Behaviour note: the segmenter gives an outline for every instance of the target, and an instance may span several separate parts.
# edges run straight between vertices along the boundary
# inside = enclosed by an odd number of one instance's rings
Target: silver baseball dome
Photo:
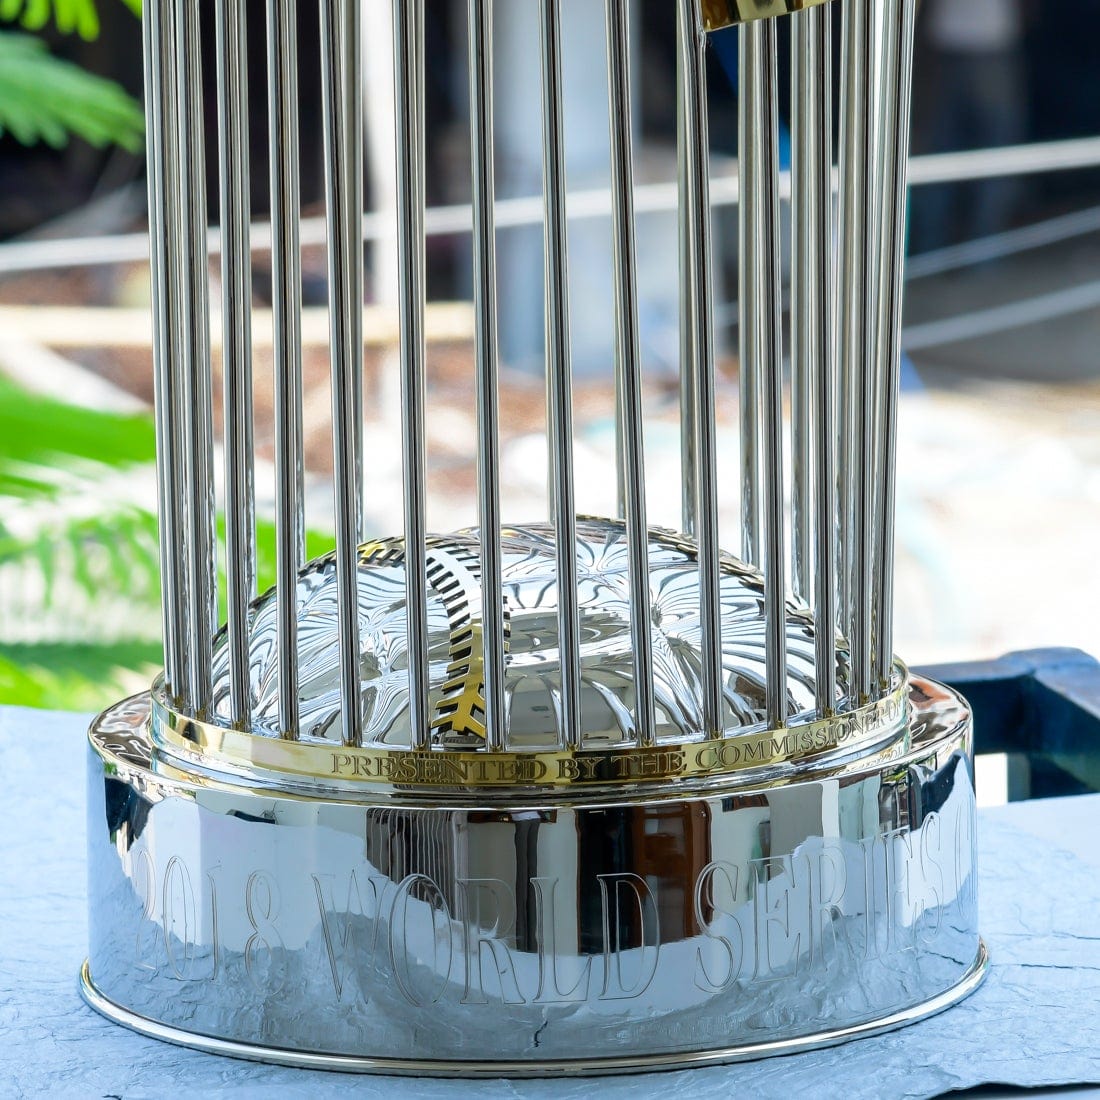
[[[503,743],[511,750],[552,750],[562,742],[554,530],[547,524],[506,528],[502,533],[503,612],[506,625],[505,703],[508,723]],[[590,748],[636,743],[627,546],[624,525],[616,521],[584,520],[578,524],[577,563],[579,582],[583,745]],[[429,538],[427,558],[429,649],[433,742],[457,748],[477,747],[484,738],[483,663],[478,533],[473,530]],[[659,741],[684,742],[702,737],[698,564],[692,543],[674,533],[652,528],[649,543],[656,732]],[[394,539],[365,544],[359,552],[358,599],[363,744],[410,747],[404,542]],[[342,736],[336,571],[332,557],[311,562],[299,575],[298,598],[300,701],[299,741],[340,744]],[[723,556],[721,571],[723,729],[726,733],[765,722],[765,618],[762,576],[730,556]],[[251,615],[250,654],[252,733],[280,736],[275,596],[272,590],[254,602]],[[809,613],[787,606],[786,708],[791,719],[814,708],[814,635]],[[215,719],[229,721],[229,655],[224,631],[214,644]],[[846,694],[846,661],[838,660],[838,700]]]

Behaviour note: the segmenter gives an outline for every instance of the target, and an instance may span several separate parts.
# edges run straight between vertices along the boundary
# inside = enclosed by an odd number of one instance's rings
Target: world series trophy
[[[363,124],[360,5],[354,0],[320,0],[336,551],[304,561],[296,0],[268,0],[267,71],[274,321],[277,583],[256,597],[245,0],[218,0],[216,16],[224,394],[225,625],[219,627],[203,109],[197,1],[161,0],[145,5],[145,36],[165,670],[149,691],[105,711],[89,730],[89,948],[81,989],[92,1007],[137,1031],[203,1050],[301,1066],[394,1073],[521,1076],[656,1069],[787,1053],[876,1033],[943,1010],[976,988],[987,965],[977,928],[971,716],[958,694],[909,672],[892,653],[894,464],[914,0],[836,0],[841,6],[838,172],[833,171],[833,5],[806,0],[678,0],[682,531],[651,527],[646,516],[627,0],[606,0],[616,315],[617,517],[578,518],[575,508],[560,0],[540,0],[549,518],[510,526],[501,521],[497,317],[509,304],[495,266],[491,0],[468,1],[479,528],[440,536],[425,529],[424,0],[393,3],[404,533],[380,538],[363,526]],[[740,557],[719,548],[706,44],[717,32],[739,35]],[[792,55],[790,511],[785,502],[777,29],[789,17]]]

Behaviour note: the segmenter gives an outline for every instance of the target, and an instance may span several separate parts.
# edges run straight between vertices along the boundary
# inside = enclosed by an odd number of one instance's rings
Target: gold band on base
[[[907,718],[908,677],[900,665],[898,686],[886,697],[856,710],[792,726],[693,742],[662,743],[652,747],[513,752],[414,750],[295,742],[237,731],[180,715],[169,707],[158,685],[152,696],[152,740],[166,752],[194,763],[199,755],[204,767],[242,767],[339,783],[382,784],[389,787],[463,790],[513,787],[564,788],[643,784],[682,779],[707,779],[765,767],[801,764],[831,752],[867,749],[897,735]]]

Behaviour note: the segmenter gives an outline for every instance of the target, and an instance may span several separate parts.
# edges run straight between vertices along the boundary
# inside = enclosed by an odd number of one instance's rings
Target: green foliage
[[[26,30],[37,31],[44,29],[52,18],[58,30],[64,33],[76,33],[86,40],[93,40],[98,36],[100,25],[95,0],[0,0],[0,21],[17,22]],[[141,0],[122,0],[136,16],[141,14]]]
[[[96,412],[25,392],[0,377],[0,703],[63,709],[95,710],[148,685],[161,662],[159,560],[153,498],[155,435],[151,417]],[[257,522],[257,586],[262,593],[275,582],[275,529],[270,521]],[[328,552],[334,546],[331,536],[309,531],[305,545],[310,559]],[[219,516],[218,531],[224,541],[224,519]]]
[[[22,144],[29,145],[42,141],[54,147],[63,147],[72,133],[97,146],[116,144],[135,154],[142,149],[144,120],[141,106],[117,85],[51,55],[43,42],[27,35],[0,33],[0,136],[8,132]]]

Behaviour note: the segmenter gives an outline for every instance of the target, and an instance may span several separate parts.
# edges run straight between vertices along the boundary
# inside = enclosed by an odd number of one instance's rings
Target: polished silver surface
[[[605,0],[613,289],[617,519],[576,515],[565,106],[572,59],[563,55],[564,0],[539,0],[530,52],[541,117],[548,520],[517,524],[501,513],[501,319],[514,291],[497,280],[492,0],[467,0],[478,529],[433,534],[427,512],[425,2],[392,5],[394,200],[393,216],[364,212],[363,31],[358,0],[321,0],[319,30],[336,550],[305,562],[297,0],[266,0],[274,344],[275,586],[256,595],[245,3],[216,0],[220,234],[207,234],[198,7],[178,0],[146,14],[154,351],[167,663],[151,692],[113,708],[92,725],[89,775],[90,953],[81,981],[89,1004],[139,1031],[221,1053],[336,1069],[474,1075],[624,1072],[788,1053],[902,1025],[964,997],[985,973],[976,920],[970,715],[957,695],[909,675],[891,652],[894,442],[914,0],[846,2],[840,65],[839,240],[834,250],[830,9],[760,0],[751,9],[676,0],[681,533],[647,522],[643,342],[631,91],[630,0]],[[740,30],[740,429],[741,561],[723,552],[718,517],[718,371],[732,368],[715,333],[706,55],[708,31],[742,18]],[[367,531],[363,460],[364,406],[365,217],[395,228],[394,285],[370,288],[398,306],[393,376],[399,379],[404,535]],[[778,20],[792,10],[791,503],[786,511]],[[217,629],[207,246],[221,237],[227,622]]]
[[[333,1067],[428,1073],[488,1072],[487,1050],[497,1072],[610,1071],[756,1056],[825,1043],[918,1018],[972,989],[985,963],[977,929],[970,715],[953,692],[916,679],[907,734],[875,753],[798,768],[782,778],[744,777],[689,792],[676,783],[624,798],[622,790],[515,794],[485,810],[474,801],[354,792],[307,799],[234,779],[192,775],[160,760],[148,737],[149,697],[133,699],[102,715],[91,731],[89,826],[91,913],[88,987],[93,1004],[156,1034],[212,1049],[308,1062],[331,1054]]]
[[[474,207],[474,296],[477,325],[477,355],[476,392],[478,423],[478,517],[481,531],[496,532],[501,527],[500,478],[499,344],[497,322],[497,278],[494,205],[495,201],[492,12],[492,0],[469,0],[469,42],[471,142]],[[497,538],[482,538],[480,547],[482,628],[484,643],[484,709],[487,744],[493,750],[502,748],[505,719],[504,687],[505,665],[505,610],[502,598],[501,547]]]
[[[817,6],[792,18],[792,341],[792,585],[795,595],[813,603],[817,649],[816,670],[819,715],[825,716],[834,705],[835,694],[837,561],[836,523],[835,350],[832,337],[834,269],[832,183],[832,83],[831,12]]]
[[[250,720],[247,646],[248,604],[256,596],[256,561],[251,314],[252,275],[250,239],[250,200],[246,6],[243,0],[216,0],[217,81],[220,201],[223,242],[221,256],[223,341],[222,350],[225,487],[225,546],[227,629],[232,661],[230,677],[231,722],[247,729]]]
[[[738,339],[741,511],[740,558],[749,563],[762,565],[761,407],[763,356],[760,331],[761,295],[770,295],[770,288],[762,284],[761,259],[764,212],[759,204],[764,166],[762,162],[767,88],[764,57],[754,23],[739,27],[738,83],[738,168],[740,192],[738,206]]]
[[[880,182],[874,150],[876,98],[872,81],[876,62],[874,4],[856,3],[845,5],[845,50],[849,67],[844,104],[841,174],[843,263],[842,267],[841,332],[842,389],[847,397],[841,431],[845,446],[842,557],[842,573],[848,583],[846,632],[850,642],[854,689],[859,703],[871,698],[873,687],[872,653],[873,519],[875,493],[874,440],[876,404],[875,345],[876,318],[874,288],[877,225],[875,191]]]
[[[208,712],[210,700],[209,661],[217,611],[216,557],[214,508],[212,400],[206,230],[205,149],[199,9],[185,0],[174,0],[178,52],[175,69],[178,118],[178,156],[191,167],[180,186],[180,244],[187,256],[181,287],[182,342],[180,350],[182,438],[185,461],[183,484],[186,521],[182,543],[188,594],[185,624],[190,661],[188,684],[190,709],[200,717]]]
[[[885,105],[880,126],[880,158],[883,166],[882,209],[882,245],[878,253],[879,321],[877,331],[877,374],[880,381],[877,441],[877,472],[875,530],[877,542],[874,562],[875,674],[880,684],[891,663],[893,648],[893,609],[897,426],[898,393],[900,382],[900,340],[906,235],[907,187],[915,10],[915,0],[902,0],[887,6],[884,15],[884,61],[883,92]]]
[[[683,162],[684,185],[682,202],[684,222],[680,277],[688,312],[685,347],[690,349],[691,361],[681,368],[693,373],[688,390],[693,423],[682,427],[693,435],[694,481],[698,496],[694,506],[694,537],[698,546],[699,590],[699,617],[703,656],[699,688],[704,731],[715,732],[720,728],[722,707],[720,657],[722,645],[719,586],[720,533],[718,528],[715,393],[715,364],[712,271],[712,238],[710,222],[709,129],[706,90],[706,41],[699,10],[693,0],[678,0],[679,56],[684,139]]]
[[[698,372],[694,347],[693,265],[694,261],[692,210],[689,199],[689,150],[692,139],[687,113],[685,68],[688,62],[686,52],[690,31],[690,11],[684,3],[676,3],[677,60],[676,78],[677,158],[678,301],[679,315],[679,419],[682,487],[681,494],[681,529],[690,537],[696,536],[696,510],[700,496],[697,445],[696,389]]]
[[[143,43],[146,116],[150,133],[147,158],[150,271],[153,324],[153,371],[157,467],[159,544],[162,585],[162,633],[165,663],[165,681],[170,696],[183,702],[187,681],[184,633],[185,593],[180,544],[183,528],[178,429],[173,361],[179,347],[178,308],[174,306],[177,284],[177,253],[168,243],[176,238],[177,176],[172,169],[176,156],[172,122],[174,51],[168,38],[171,15],[158,5],[143,9]]]
[[[778,64],[774,21],[764,20],[748,23],[741,28],[741,58],[745,74],[741,93],[748,98],[749,145],[742,147],[742,253],[747,256],[748,281],[741,285],[741,327],[751,333],[742,366],[759,387],[759,406],[751,410],[758,434],[757,450],[750,458],[757,470],[742,469],[742,485],[751,479],[760,492],[759,518],[753,503],[751,523],[761,522],[760,530],[746,529],[744,544],[758,553],[745,559],[762,565],[765,580],[767,707],[769,725],[783,727],[788,713],[782,675],[787,665],[786,641],[783,623],[786,593],[784,539],[785,516],[783,478],[783,355],[781,329],[782,300],[779,215]]]
[[[501,600],[508,613],[508,659],[502,686],[506,719],[493,738],[509,751],[603,744],[627,746],[647,742],[637,722],[637,677],[630,531],[622,521],[582,520],[578,521],[574,573],[577,579],[579,708],[572,734],[568,736],[560,670],[567,659],[556,630],[563,590],[557,577],[556,530],[549,524],[518,526],[501,531]],[[647,683],[655,710],[652,739],[697,739],[716,730],[727,734],[768,722],[767,598],[764,578],[726,554],[719,557],[720,669],[721,708],[714,726],[708,726],[698,692],[699,669],[707,664],[709,644],[699,623],[699,569],[696,545],[671,532],[651,528],[645,545],[649,569],[652,666]],[[481,676],[480,531],[428,538],[425,649],[428,659],[427,712],[432,744],[457,748],[481,745],[485,738]],[[403,598],[409,566],[402,539],[370,543],[359,552],[357,591],[363,631],[355,662],[361,670],[362,743],[418,747],[407,687],[407,611]],[[339,580],[332,556],[308,565],[298,580],[299,640],[302,695],[298,735],[303,742],[346,743],[338,624]],[[271,592],[254,604],[249,642],[252,732],[278,737],[277,593]],[[816,704],[814,631],[809,614],[791,607],[780,618],[787,658],[779,696],[785,700],[784,720],[811,716]],[[215,720],[228,725],[230,648],[224,631],[217,639],[212,667]],[[847,687],[846,666],[840,665],[833,679]]]
[[[576,745],[581,735],[579,635],[576,560],[576,519],[569,304],[564,119],[562,93],[561,0],[540,0],[542,99],[545,303],[545,344],[548,404],[549,503],[556,531],[559,647],[562,654],[560,673],[563,748]]]
[[[634,181],[630,87],[628,0],[606,0],[613,214],[612,221],[616,300],[616,381],[619,433],[618,477],[622,492],[627,537],[631,646],[633,652],[634,710],[638,745],[652,745],[655,741],[654,665],[649,546],[649,526],[647,520],[643,416],[642,367],[639,330],[637,258],[633,194]]]
[[[362,315],[362,286],[356,275],[362,248],[355,229],[362,196],[352,193],[350,125],[347,118],[348,56],[358,56],[357,19],[352,12],[359,0],[322,0],[320,10],[327,219],[329,238],[328,256],[331,380],[334,470],[335,559],[341,691],[341,724],[346,745],[361,745],[362,727],[359,646],[357,547],[360,539],[362,498],[357,440],[362,410],[357,406],[356,379],[362,372],[362,343],[356,343],[355,318]]]
[[[563,1074],[610,1075],[713,1066],[811,1051],[881,1034],[921,1021],[949,1009],[970,995],[984,981],[989,967],[989,953],[982,941],[972,967],[952,989],[921,1004],[865,1024],[833,1029],[796,1039],[749,1043],[734,1047],[698,1053],[552,1061],[542,1063],[463,1060],[451,1063],[431,1063],[303,1052],[213,1038],[158,1023],[124,1009],[101,994],[94,984],[87,961],[81,968],[80,991],[89,1006],[111,1020],[149,1037],[222,1056],[327,1071],[422,1077],[431,1076],[496,1079],[502,1076],[526,1078],[557,1077]]]
[[[405,497],[404,514],[406,554],[409,566],[405,574],[407,615],[407,693],[415,747],[425,747],[430,741],[427,706],[428,686],[428,621],[427,617],[425,385],[426,355],[424,328],[425,300],[425,241],[423,219],[425,204],[424,149],[424,49],[423,36],[424,0],[412,0],[394,6],[394,66],[397,145],[398,239],[403,468]]]
[[[304,561],[305,526],[302,387],[300,214],[296,7],[293,0],[267,0],[268,117],[272,235],[272,303],[275,374],[274,397],[276,489],[275,499],[280,721],[282,734],[291,741],[297,737],[299,691],[296,593],[298,572]]]

